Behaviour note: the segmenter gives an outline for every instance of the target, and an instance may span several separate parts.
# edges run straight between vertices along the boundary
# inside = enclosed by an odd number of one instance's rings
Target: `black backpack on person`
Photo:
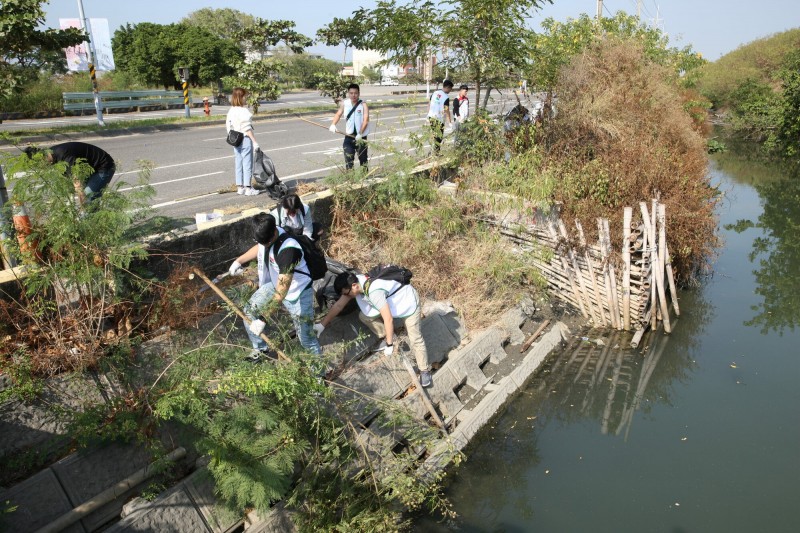
[[[292,235],[285,232],[278,237],[273,245],[273,249],[276,255],[283,243],[289,238],[296,240],[299,244],[304,258],[310,272],[297,271],[296,269],[293,271],[308,274],[312,281],[322,279],[328,270],[327,263],[323,251],[310,239],[304,235]]]
[[[460,101],[458,97],[456,97],[453,101],[453,115],[456,117],[460,117],[459,113]]]
[[[388,293],[387,298],[393,295],[405,286],[409,284],[413,276],[413,272],[407,268],[391,264],[378,264],[366,273],[367,280],[364,286],[364,292],[368,294],[369,288],[371,282],[378,279],[398,282],[400,286],[389,294]]]

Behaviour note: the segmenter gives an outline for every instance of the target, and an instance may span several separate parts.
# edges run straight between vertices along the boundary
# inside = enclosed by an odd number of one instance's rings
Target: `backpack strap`
[[[277,256],[280,251],[280,247],[284,244],[286,240],[294,237],[287,232],[285,232],[277,238],[273,244],[272,247],[273,252],[277,260]],[[305,275],[311,278],[310,272],[306,272],[295,268],[292,272],[295,273],[300,273]],[[300,246],[300,250],[305,260],[305,252],[301,243],[297,241]]]
[[[346,121],[348,121],[351,117],[358,107],[358,106],[362,104],[362,100],[360,98],[353,106],[346,116]]]
[[[369,286],[371,285],[372,279],[368,278],[366,279],[364,286],[364,292],[365,296],[369,297]],[[391,292],[386,296],[387,300],[392,296],[395,294],[405,286],[401,283],[400,286]],[[377,278],[375,279],[379,279],[381,278]]]

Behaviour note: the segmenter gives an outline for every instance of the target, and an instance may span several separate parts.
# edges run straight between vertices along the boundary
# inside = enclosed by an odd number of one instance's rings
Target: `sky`
[[[642,17],[649,25],[656,25],[669,35],[671,46],[691,46],[705,58],[712,61],[737,48],[754,40],[800,26],[800,0],[763,0],[756,2],[749,0],[642,0]],[[346,17],[359,7],[372,7],[377,3],[373,0],[302,0],[293,2],[268,0],[208,1],[184,0],[176,1],[154,0],[82,0],[86,16],[92,18],[108,18],[111,34],[120,26],[128,23],[151,22],[165,24],[176,22],[192,11],[205,7],[221,8],[230,7],[266,19],[286,19],[295,21],[297,31],[313,38],[317,30],[336,17]],[[541,21],[549,17],[562,22],[585,13],[594,16],[597,9],[597,0],[554,0],[552,4],[545,4],[540,10],[532,12],[530,22],[534,30],[539,30]],[[77,0],[51,0],[45,5],[47,26],[57,28],[59,18],[78,18]],[[620,10],[636,15],[637,0],[603,0],[604,16],[610,16]],[[308,51],[341,61],[342,49],[314,44]]]

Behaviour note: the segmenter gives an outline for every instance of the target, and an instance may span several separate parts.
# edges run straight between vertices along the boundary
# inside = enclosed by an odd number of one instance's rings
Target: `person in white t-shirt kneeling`
[[[354,297],[359,307],[359,319],[379,338],[384,339],[375,351],[381,351],[388,356],[395,352],[395,321],[402,320],[407,330],[412,351],[415,357],[420,374],[420,381],[423,388],[432,386],[431,370],[426,346],[421,333],[421,305],[418,293],[411,284],[403,285],[397,281],[378,279],[371,280],[366,290],[367,277],[344,271],[334,279],[334,290],[341,296],[321,321],[314,326],[318,336]]]

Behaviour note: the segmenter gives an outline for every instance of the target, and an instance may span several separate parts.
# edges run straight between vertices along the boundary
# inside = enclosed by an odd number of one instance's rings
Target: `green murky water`
[[[712,276],[698,288],[681,294],[681,314],[672,336],[651,335],[637,351],[626,349],[630,336],[598,331],[583,332],[591,341],[576,340],[563,353],[549,361],[540,375],[467,450],[468,460],[454,475],[448,493],[460,517],[446,524],[418,522],[418,531],[564,532],[800,532],[800,300],[800,176],[786,176],[760,165],[719,157],[711,170],[726,198],[719,210],[724,242]]]

